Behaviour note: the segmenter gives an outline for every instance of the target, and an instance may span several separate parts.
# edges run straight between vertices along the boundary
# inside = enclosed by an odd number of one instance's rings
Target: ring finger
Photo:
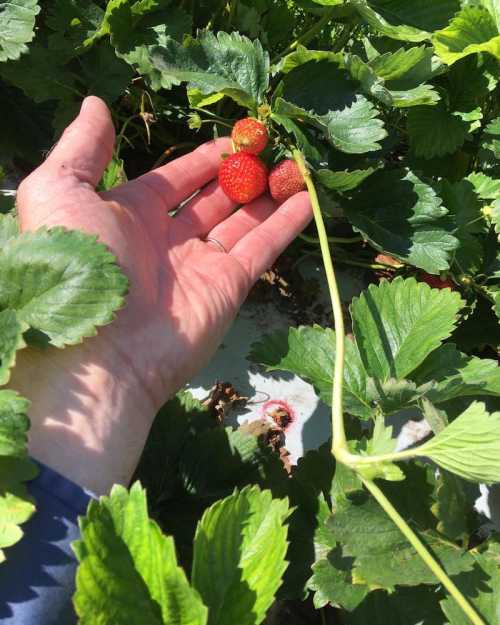
[[[240,240],[252,230],[264,222],[276,209],[276,205],[272,199],[268,196],[261,196],[261,197],[246,205],[215,226],[206,236],[206,241],[220,252],[222,247],[225,252],[229,252]]]

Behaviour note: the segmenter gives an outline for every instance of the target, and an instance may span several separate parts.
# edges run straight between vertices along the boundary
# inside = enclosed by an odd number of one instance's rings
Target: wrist
[[[108,492],[113,483],[128,484],[139,459],[160,401],[139,379],[133,367],[123,358],[103,332],[100,336],[86,340],[83,344],[62,350],[51,347],[46,349],[28,348],[20,352],[10,386],[32,401],[29,414],[31,420],[30,451],[33,457],[56,470],[70,479],[97,494]]]

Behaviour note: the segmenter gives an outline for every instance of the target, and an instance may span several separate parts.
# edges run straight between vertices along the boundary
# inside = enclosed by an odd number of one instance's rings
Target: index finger
[[[230,138],[221,138],[216,140],[205,143],[190,153],[145,174],[128,184],[142,184],[153,190],[160,199],[165,210],[171,210],[188,198],[218,175],[222,154],[232,152]]]

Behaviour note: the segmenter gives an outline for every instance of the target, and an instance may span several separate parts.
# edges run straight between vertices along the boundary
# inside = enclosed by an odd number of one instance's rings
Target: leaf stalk
[[[343,312],[326,231],[315,186],[303,156],[300,150],[294,150],[293,155],[306,184],[309,194],[319,238],[320,247],[323,259],[333,310],[335,333],[336,352],[332,394],[332,452],[335,456],[337,451],[348,451],[343,418],[343,394],[345,339]]]
[[[379,456],[359,456],[351,453],[348,447],[343,416],[343,384],[344,380],[345,336],[343,313],[327,235],[315,186],[303,155],[297,148],[292,153],[306,184],[309,194],[318,233],[319,241],[333,309],[336,348],[332,395],[332,453],[338,461],[355,471],[359,467],[378,462],[404,459],[418,455],[418,448]],[[473,625],[486,625],[478,614],[410,526],[402,517],[375,482],[360,475],[363,484],[413,547],[424,562],[454,599]]]
[[[379,487],[373,481],[361,478],[364,485],[391,519],[415,550],[427,566],[455,600],[465,614],[473,625],[486,625],[482,618],[480,617],[455,584],[448,576],[445,571],[429,552],[427,548],[408,524],[401,516]]]

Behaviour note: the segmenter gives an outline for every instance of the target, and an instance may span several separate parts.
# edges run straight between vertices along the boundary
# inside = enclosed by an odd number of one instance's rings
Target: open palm
[[[117,315],[117,320],[83,345],[66,350],[51,350],[51,365],[62,374],[108,353],[114,362],[125,363],[155,409],[211,357],[252,285],[309,221],[311,215],[307,194],[300,193],[278,208],[269,196],[264,196],[234,213],[236,205],[224,195],[216,180],[221,154],[230,150],[230,141],[223,139],[203,145],[193,152],[106,193],[96,193],[95,187],[112,155],[114,140],[114,130],[107,106],[96,97],[86,98],[79,116],[68,128],[45,162],[22,183],[18,195],[18,209],[22,229],[61,225],[95,234],[112,250],[131,283],[126,307]],[[185,202],[174,218],[167,214]],[[30,355],[31,369],[37,366],[36,356]],[[224,251],[206,238],[219,240]]]

